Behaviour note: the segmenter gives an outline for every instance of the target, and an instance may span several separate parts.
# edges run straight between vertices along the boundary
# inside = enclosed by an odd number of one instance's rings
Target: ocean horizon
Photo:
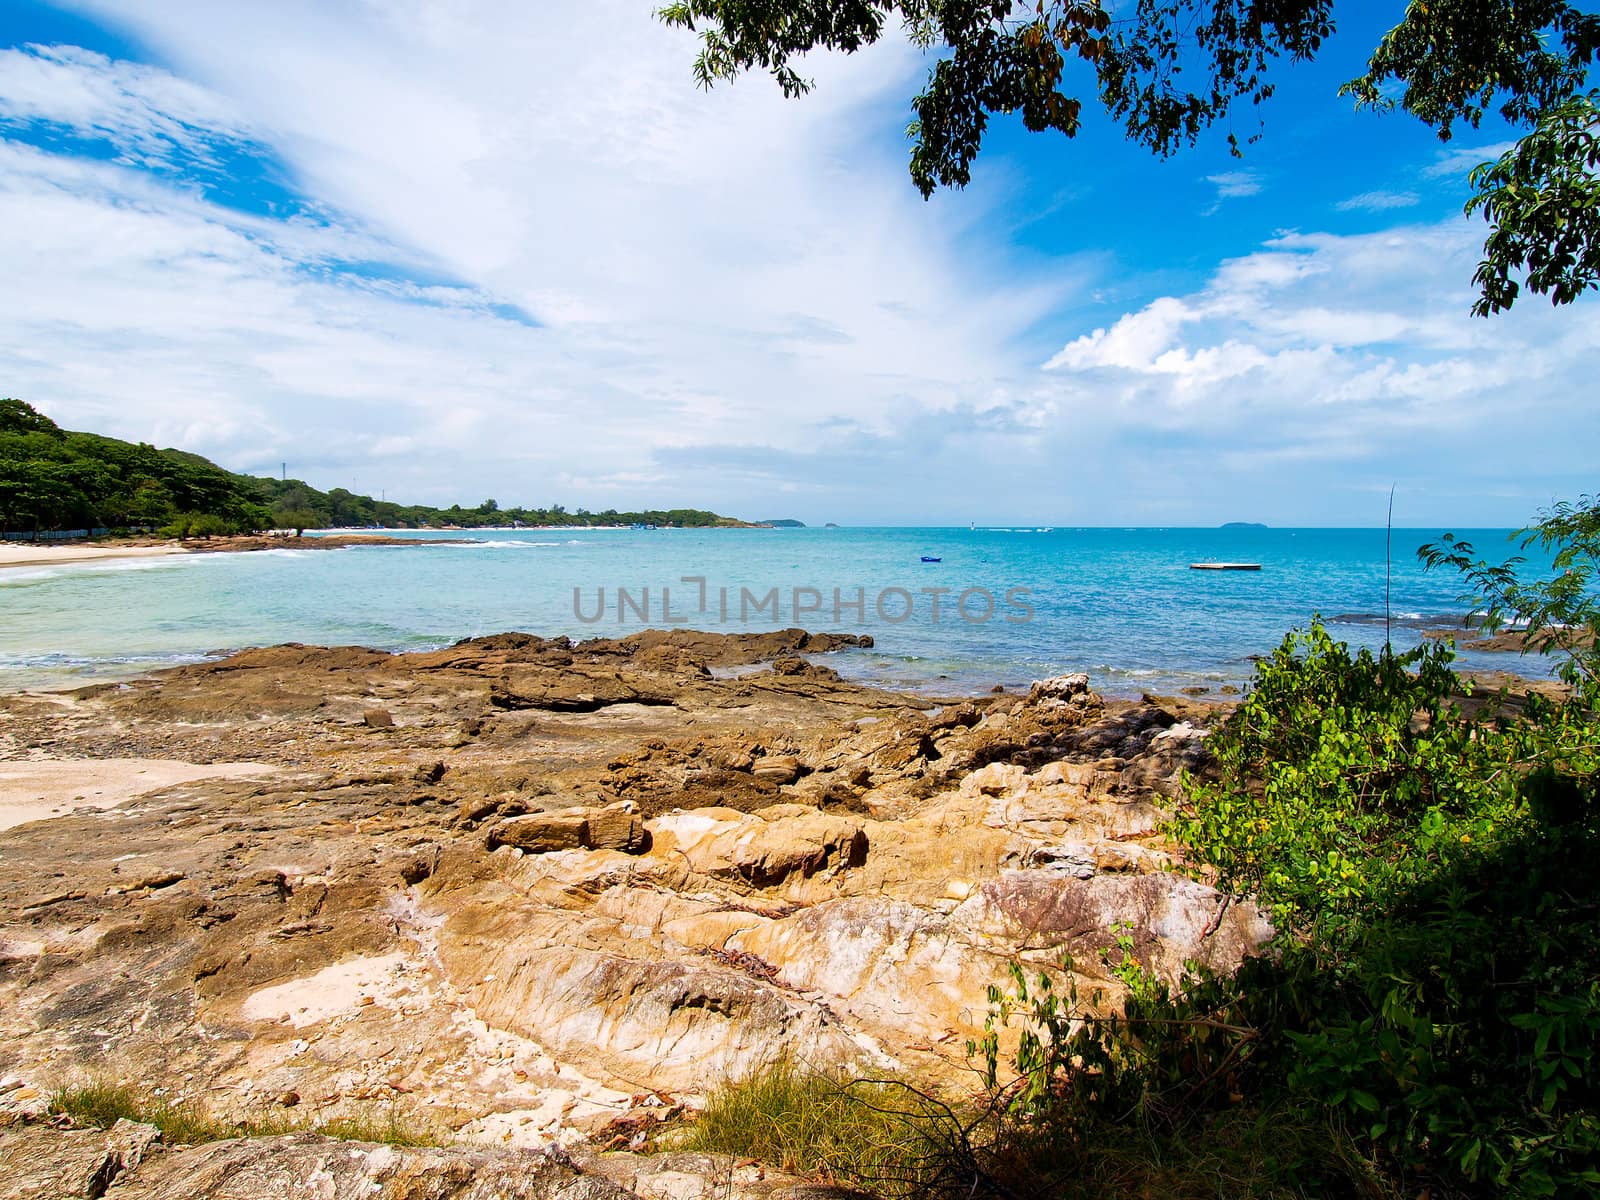
[[[830,655],[827,661],[849,678],[931,693],[974,693],[1068,671],[1083,671],[1109,696],[1203,687],[1213,694],[1247,683],[1255,660],[1319,614],[1334,635],[1357,646],[1380,649],[1385,639],[1385,529],[1016,526],[995,527],[856,527],[744,529],[485,529],[461,531],[461,544],[202,554],[21,567],[0,571],[0,685],[7,690],[58,688],[126,678],[252,646],[290,642],[417,650],[510,630],[580,639],[675,627],[734,633],[794,627],[871,635],[874,646]],[[1423,569],[1414,552],[1440,530],[1395,529],[1389,537],[1389,638],[1402,651],[1418,644],[1424,630],[1460,622],[1466,611],[1457,577]],[[1460,652],[1464,666],[1544,674],[1544,663],[1515,655]],[[1509,530],[1457,530],[1495,562],[1513,554]],[[1259,562],[1260,572],[1193,571],[1191,562]],[[442,530],[389,531],[390,535],[426,541]]]

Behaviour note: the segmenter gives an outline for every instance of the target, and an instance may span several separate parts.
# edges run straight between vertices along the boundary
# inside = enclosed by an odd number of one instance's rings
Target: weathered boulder
[[[664,841],[660,852],[679,855],[693,871],[716,879],[742,881],[757,888],[770,888],[790,880],[860,866],[868,854],[867,838],[861,820],[800,805],[774,805],[755,814],[743,814],[724,809],[706,809],[659,818],[651,823],[653,836]]]
[[[755,761],[750,772],[760,779],[780,785],[792,783],[801,775],[801,765],[794,755],[770,755]]]
[[[119,1200],[251,1200],[277,1196],[288,1200],[543,1200],[632,1200],[628,1193],[605,1179],[583,1174],[562,1157],[530,1152],[399,1146],[338,1140],[309,1134],[276,1137],[229,1140],[166,1152],[149,1159],[119,1181],[109,1195]]]
[[[486,841],[488,848],[493,849],[503,845],[512,846],[529,853],[544,853],[584,848],[589,825],[585,814],[581,809],[518,815],[502,821],[490,828]]]
[[[599,1076],[642,1082],[669,1092],[703,1092],[723,1079],[739,1077],[787,1054],[820,1065],[847,1065],[866,1056],[862,1044],[823,1009],[789,993],[737,963],[709,955],[673,956],[672,944],[662,939],[642,940],[638,925],[544,908],[505,897],[458,911],[442,927],[440,949],[445,967],[467,997],[475,1014],[491,1026],[533,1039],[563,1063]]]
[[[911,1041],[942,1037],[951,1031],[970,1035],[982,1021],[988,985],[1002,983],[1007,975],[1004,958],[954,935],[949,920],[920,906],[869,896],[820,903],[781,921],[765,923],[729,938],[728,947],[774,965],[777,981],[800,990],[822,992],[831,1005],[866,1023],[878,1035]]]
[[[64,1200],[82,1198],[98,1200],[124,1171],[138,1166],[160,1135],[155,1127],[121,1119],[109,1132],[97,1129],[61,1130],[34,1124],[17,1124],[0,1130],[0,1192],[9,1200]]]
[[[1061,702],[1068,702],[1079,696],[1086,696],[1090,694],[1090,679],[1086,673],[1071,673],[1032,682],[1027,702],[1034,704],[1050,701]]]
[[[599,850],[614,850],[630,854],[641,853],[648,848],[649,838],[642,819],[630,806],[614,805],[586,811],[587,826],[585,848]]]
[[[840,869],[861,865],[867,854],[867,839],[860,823],[841,816],[809,810],[802,813],[764,821],[752,834],[738,840],[730,856],[731,865],[738,875],[757,887],[773,886],[796,874],[808,877],[828,868]]]
[[[548,668],[515,668],[507,671],[492,687],[489,698],[494,708],[510,710],[528,709],[572,713],[586,713],[621,704],[670,706],[673,698],[651,678],[619,673],[592,672],[583,674]]]
[[[600,808],[582,807],[514,816],[495,824],[486,836],[489,850],[506,844],[533,854],[579,849],[619,851],[630,854],[642,853],[649,846],[649,836],[640,817],[627,806],[615,805]]]

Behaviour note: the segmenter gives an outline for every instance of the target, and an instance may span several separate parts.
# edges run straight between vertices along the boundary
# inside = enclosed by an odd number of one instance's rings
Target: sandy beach
[[[236,553],[277,549],[311,549],[330,550],[361,546],[414,546],[470,543],[474,538],[400,538],[383,534],[364,533],[295,537],[256,534],[209,538],[186,542],[172,541],[133,542],[124,544],[85,543],[61,544],[38,544],[26,542],[0,542],[0,568],[55,566],[96,560],[189,554]]]
[[[178,761],[137,758],[118,759],[14,761],[0,763],[0,830],[88,808],[103,809],[113,807],[146,792],[203,779],[269,775],[277,769],[269,764],[244,762],[197,764]]]
[[[124,546],[89,544],[38,544],[23,542],[0,542],[0,568],[52,566],[93,560],[173,555],[188,552],[176,543],[137,544]]]

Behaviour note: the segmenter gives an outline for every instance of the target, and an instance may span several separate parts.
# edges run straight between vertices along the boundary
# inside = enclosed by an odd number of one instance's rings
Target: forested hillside
[[[175,536],[224,534],[278,527],[381,526],[393,528],[438,526],[651,524],[678,528],[741,524],[708,511],[685,509],[590,513],[585,510],[502,508],[492,499],[471,508],[438,508],[384,501],[338,488],[323,492],[299,480],[282,480],[231,473],[197,454],[64,429],[23,401],[0,398],[0,533],[106,528],[155,530]]]

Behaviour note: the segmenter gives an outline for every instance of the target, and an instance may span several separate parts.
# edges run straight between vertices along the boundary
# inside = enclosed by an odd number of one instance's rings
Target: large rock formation
[[[141,758],[204,765],[219,772],[0,833],[0,1082],[0,1110],[28,1111],[51,1086],[91,1076],[131,1081],[228,1118],[280,1110],[286,1096],[308,1117],[397,1113],[474,1142],[532,1148],[573,1145],[627,1117],[667,1112],[785,1053],[819,1065],[902,1071],[937,1085],[967,1078],[962,1045],[983,1027],[988,986],[1005,983],[1010,962],[1079,973],[1116,997],[1102,954],[1126,926],[1140,959],[1171,977],[1191,960],[1226,969],[1268,934],[1260,914],[1170,870],[1172,850],[1155,831],[1184,767],[1202,765],[1207,710],[1191,704],[1103,703],[1080,675],[1045,682],[1029,695],[935,700],[862,688],[801,657],[847,643],[791,631],[745,637],[676,632],[581,644],[511,634],[398,657],[359,648],[277,647],[72,695],[0,697],[0,754],[12,768],[3,787],[26,789],[29,762],[58,781],[65,764]],[[393,1195],[432,1159],[401,1154],[388,1175],[303,1136],[187,1157],[246,1177],[278,1155],[314,1158],[349,1195]],[[128,1196],[190,1195],[176,1166],[141,1174]],[[579,1195],[540,1184],[531,1192],[426,1190],[426,1195]]]

